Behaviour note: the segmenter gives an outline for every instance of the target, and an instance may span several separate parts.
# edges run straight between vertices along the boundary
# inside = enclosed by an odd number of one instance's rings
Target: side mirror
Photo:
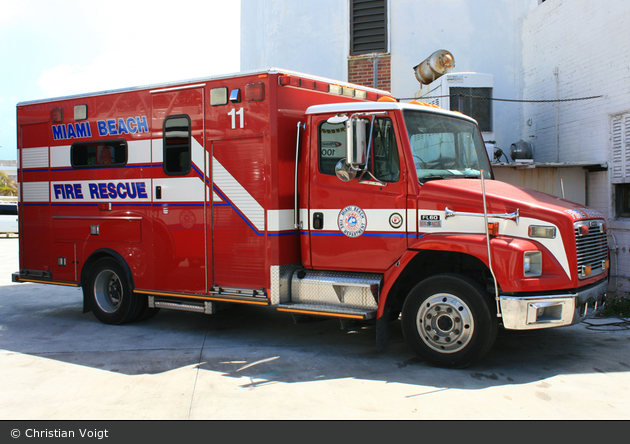
[[[327,123],[332,124],[338,124],[347,122],[349,118],[348,119],[347,115],[336,115],[327,119]]]
[[[366,127],[368,122],[362,119],[353,118],[346,121],[347,145],[346,143],[347,151],[346,162],[352,167],[354,167],[365,164],[367,155]],[[353,129],[353,122],[356,122],[354,126],[356,127]],[[356,159],[355,156],[355,151],[356,153]]]
[[[339,160],[335,167],[335,172],[338,178],[345,182],[353,180],[356,176],[358,171],[366,164],[368,155],[368,142],[367,138],[369,121],[361,118],[361,116],[387,114],[386,112],[379,112],[377,113],[358,113],[349,118],[347,115],[337,115],[329,118],[327,122],[331,124],[338,124],[345,123],[346,131],[346,158]]]
[[[347,163],[345,157],[344,159],[340,159],[337,163],[335,167],[335,171],[336,175],[341,181],[348,182],[352,180],[356,177],[357,170],[352,168],[349,163]]]

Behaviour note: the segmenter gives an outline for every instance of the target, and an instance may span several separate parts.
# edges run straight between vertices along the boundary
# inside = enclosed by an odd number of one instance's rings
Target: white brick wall
[[[555,162],[584,161],[598,163],[611,162],[610,116],[630,110],[630,44],[630,1],[552,0],[543,3],[529,12],[521,22],[521,40],[523,69],[521,99],[528,100],[564,99],[600,95],[605,97],[586,101],[553,103],[526,103],[521,107],[520,128],[522,138],[534,143],[534,159],[540,162]],[[630,221],[615,220],[613,188],[608,171],[588,174],[587,189],[587,204],[603,212],[609,219],[611,242],[619,247],[618,253],[613,255],[612,274],[620,274],[619,283],[625,290],[630,287],[630,259]],[[610,283],[617,283],[614,277]]]

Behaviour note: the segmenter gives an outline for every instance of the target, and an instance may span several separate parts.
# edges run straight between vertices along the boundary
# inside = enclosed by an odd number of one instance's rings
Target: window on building
[[[611,169],[611,182],[614,184],[616,217],[630,217],[630,113],[620,115],[613,116],[611,120],[611,138],[612,142]]]
[[[612,183],[617,184],[626,183],[630,183],[630,112],[622,115],[613,116],[611,120],[612,158]]]
[[[190,118],[186,115],[168,116],[164,121],[163,130],[163,160],[165,173],[169,175],[185,175],[189,173],[191,169],[191,127]]]
[[[615,189],[615,201],[616,217],[630,217],[630,184],[618,184],[614,185]]]
[[[460,112],[473,118],[478,122],[482,132],[492,132],[492,99],[492,88],[468,88],[450,87],[450,110]]]
[[[356,55],[374,53],[382,53],[387,52],[387,36],[388,32],[387,21],[387,0],[351,0],[350,5],[350,55]]]
[[[127,142],[121,138],[117,140],[86,142],[82,142],[76,143],[71,146],[71,163],[74,168],[119,167],[126,165],[127,159]]]

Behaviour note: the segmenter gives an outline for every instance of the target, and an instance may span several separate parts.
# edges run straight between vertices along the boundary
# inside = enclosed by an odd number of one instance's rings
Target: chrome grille
[[[576,241],[578,271],[578,278],[583,279],[595,276],[604,272],[608,266],[607,262],[608,256],[607,240],[604,221],[599,220],[588,220],[584,221],[579,221],[574,223],[574,229]],[[587,267],[591,266],[591,271],[587,275]]]

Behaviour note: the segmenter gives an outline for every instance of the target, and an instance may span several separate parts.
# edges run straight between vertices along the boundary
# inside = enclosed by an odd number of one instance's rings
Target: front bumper
[[[594,308],[602,304],[605,295],[608,289],[608,281],[604,280],[592,286],[580,290],[574,294],[527,296],[523,297],[500,295],[499,298],[503,324],[506,329],[522,330],[547,328],[571,325],[582,321],[586,317],[589,306]]]

